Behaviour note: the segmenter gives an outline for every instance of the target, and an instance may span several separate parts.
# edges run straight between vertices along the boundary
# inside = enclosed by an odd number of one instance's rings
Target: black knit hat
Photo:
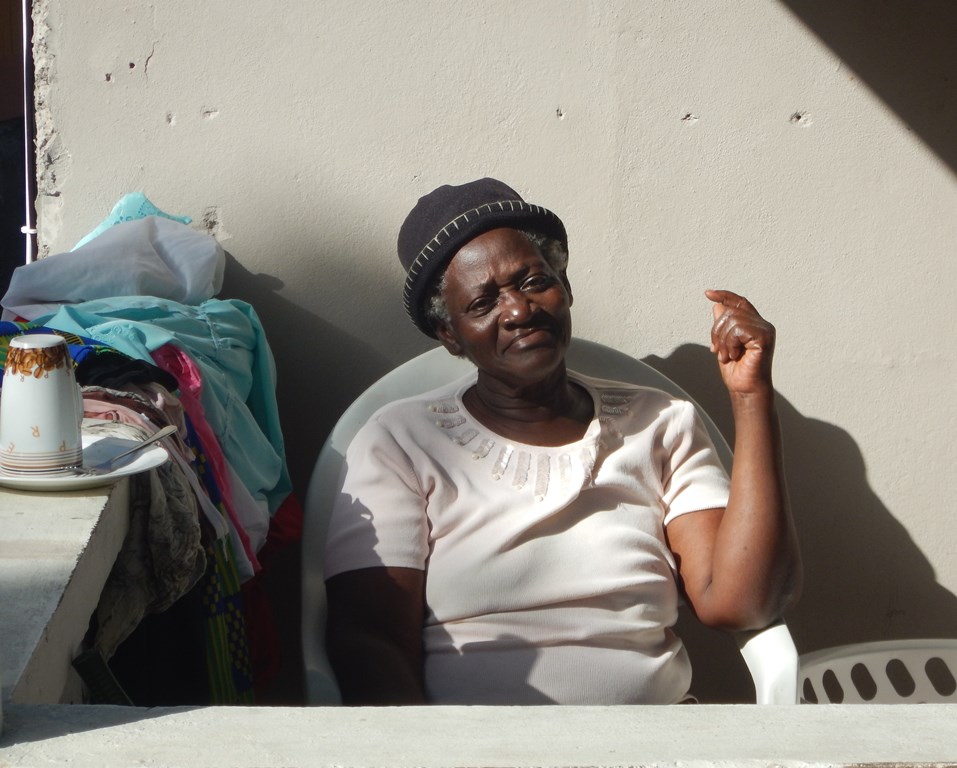
[[[400,229],[398,240],[398,256],[407,273],[403,297],[407,313],[413,322],[423,333],[434,338],[435,334],[426,316],[425,300],[433,281],[459,249],[472,239],[493,229],[505,227],[530,231],[558,239],[567,249],[567,237],[563,223],[555,214],[545,208],[527,203],[512,189],[498,180],[485,178],[457,186],[445,185],[420,198]]]

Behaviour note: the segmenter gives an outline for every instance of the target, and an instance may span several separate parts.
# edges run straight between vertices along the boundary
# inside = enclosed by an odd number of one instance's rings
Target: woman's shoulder
[[[370,415],[368,423],[376,423],[386,426],[408,426],[418,421],[424,420],[432,423],[435,419],[459,412],[462,393],[476,381],[476,371],[470,372],[454,380],[424,391],[399,397],[382,405]]]
[[[591,395],[595,406],[596,416],[608,424],[614,424],[618,431],[630,433],[636,431],[668,429],[679,424],[689,424],[694,421],[696,409],[694,404],[687,396],[681,397],[678,392],[668,392],[653,386],[600,378],[569,371],[569,377],[587,389]]]
[[[687,396],[682,397],[677,393],[666,392],[663,388],[650,385],[596,377],[576,371],[569,371],[569,378],[583,386],[601,400],[612,400],[616,398],[640,399],[647,401],[673,401],[680,402],[690,400]]]

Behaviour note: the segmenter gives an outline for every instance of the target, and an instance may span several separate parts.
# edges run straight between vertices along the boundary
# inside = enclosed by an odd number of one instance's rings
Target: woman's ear
[[[455,335],[445,322],[440,321],[436,321],[434,328],[437,338],[450,354],[457,357],[461,357],[463,353],[461,345]]]

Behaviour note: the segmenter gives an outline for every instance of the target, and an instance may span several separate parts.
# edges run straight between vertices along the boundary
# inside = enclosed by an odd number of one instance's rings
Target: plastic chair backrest
[[[359,428],[382,406],[397,399],[427,391],[465,375],[473,366],[469,362],[452,356],[440,347],[422,354],[387,373],[358,397],[342,415],[321,449],[308,489],[304,507],[302,586],[302,635],[305,672],[306,701],[310,704],[337,704],[342,701],[325,651],[326,597],[323,576],[324,547],[330,512],[347,448]],[[755,683],[757,703],[795,704],[797,700],[797,653],[786,626],[779,622],[764,630],[740,634],[736,639]],[[573,339],[566,358],[569,368],[593,376],[657,388],[689,401],[689,395],[661,373],[633,357],[595,342]],[[699,412],[723,464],[730,471],[732,451],[710,417],[699,407]]]
[[[802,699],[804,703],[868,703],[875,704],[957,702],[957,639],[905,639],[844,645],[804,654],[799,658]]]

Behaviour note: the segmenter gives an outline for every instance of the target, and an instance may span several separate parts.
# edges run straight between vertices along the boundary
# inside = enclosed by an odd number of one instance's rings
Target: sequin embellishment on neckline
[[[428,410],[433,414],[436,427],[444,431],[453,443],[470,451],[472,459],[478,461],[491,460],[490,475],[497,482],[509,475],[509,486],[517,492],[530,488],[535,499],[541,502],[555,484],[564,491],[575,482],[576,464],[582,469],[584,482],[590,483],[598,452],[594,444],[587,444],[587,440],[575,450],[561,450],[561,446],[539,448],[512,443],[493,434],[469,417],[454,395],[428,404]],[[603,449],[609,448],[611,443],[620,442],[623,437],[617,425],[617,419],[630,413],[630,404],[634,396],[633,392],[613,390],[599,393],[595,416],[601,427],[596,442]]]

